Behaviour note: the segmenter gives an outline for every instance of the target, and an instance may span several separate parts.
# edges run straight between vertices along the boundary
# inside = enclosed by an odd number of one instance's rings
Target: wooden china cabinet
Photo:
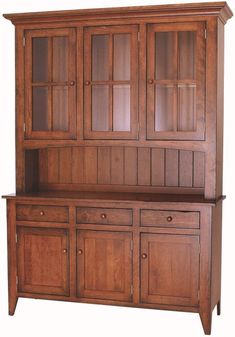
[[[9,282],[9,313],[13,316],[18,297],[27,297],[195,312],[199,313],[205,333],[210,335],[212,311],[216,305],[220,315],[222,184],[223,122],[223,60],[224,24],[233,14],[225,2],[209,2],[211,3],[80,10],[3,15],[16,26],[16,194],[7,196]]]

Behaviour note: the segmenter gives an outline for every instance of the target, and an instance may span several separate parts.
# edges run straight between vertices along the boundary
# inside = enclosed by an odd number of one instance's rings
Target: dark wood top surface
[[[200,204],[215,205],[219,201],[226,198],[223,196],[216,200],[205,199],[203,195],[186,195],[180,194],[176,195],[172,194],[166,194],[144,193],[134,193],[104,192],[82,192],[60,191],[46,191],[44,192],[26,193],[16,194],[12,194],[4,196],[2,198],[10,199],[27,200],[31,200],[35,198],[40,199],[50,199],[54,200],[58,199],[73,200],[92,200],[117,201],[126,201],[153,202],[176,203],[187,203]]]

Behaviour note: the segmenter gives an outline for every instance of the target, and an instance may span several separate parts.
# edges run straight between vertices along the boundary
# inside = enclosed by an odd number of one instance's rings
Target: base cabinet
[[[69,261],[68,256],[69,252],[68,241],[68,235],[66,230],[59,229],[35,228],[28,228],[20,227],[17,231],[17,242],[18,282],[18,290],[24,292],[44,294],[69,295]]]
[[[119,301],[131,301],[132,295],[132,246],[131,241],[132,237],[131,233],[101,231],[85,230],[78,230],[77,235],[77,293],[78,297],[95,298]]]
[[[9,314],[14,315],[18,297],[39,298],[114,305],[196,312],[200,314],[205,333],[210,335],[212,312],[215,306],[220,307],[220,274],[214,255],[219,262],[222,203],[210,204],[186,201],[182,204],[178,202],[123,201],[64,199],[51,199],[17,197],[8,201]],[[211,243],[212,236],[217,245]]]
[[[198,296],[199,282],[199,236],[181,235],[157,234],[147,234],[143,233],[141,236],[141,301],[144,303],[150,303],[174,305],[197,306],[199,300]]]

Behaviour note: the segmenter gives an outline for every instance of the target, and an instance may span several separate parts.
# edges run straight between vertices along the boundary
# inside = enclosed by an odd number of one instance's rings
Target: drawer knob
[[[174,219],[170,216],[168,216],[167,219],[168,222],[170,222]]]
[[[141,255],[142,259],[146,259],[147,258],[147,254],[145,253],[144,253]]]
[[[69,251],[65,248],[63,250],[64,255],[65,254]]]
[[[44,215],[44,211],[40,211],[40,215],[43,216]]]
[[[81,249],[79,249],[78,252],[79,255],[82,255],[83,254],[83,250]]]
[[[102,219],[106,219],[107,217],[108,216],[104,213],[102,213],[101,216]]]

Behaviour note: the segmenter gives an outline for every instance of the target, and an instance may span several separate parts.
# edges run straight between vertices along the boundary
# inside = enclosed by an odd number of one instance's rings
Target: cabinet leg
[[[221,301],[219,300],[217,304],[217,315],[219,316],[221,313]]]
[[[211,333],[212,316],[212,314],[210,311],[209,313],[205,312],[204,313],[200,312],[200,317],[202,324],[205,335],[210,335]]]
[[[18,297],[12,297],[10,298],[9,296],[9,315],[12,316],[14,315],[16,307],[18,301]]]

